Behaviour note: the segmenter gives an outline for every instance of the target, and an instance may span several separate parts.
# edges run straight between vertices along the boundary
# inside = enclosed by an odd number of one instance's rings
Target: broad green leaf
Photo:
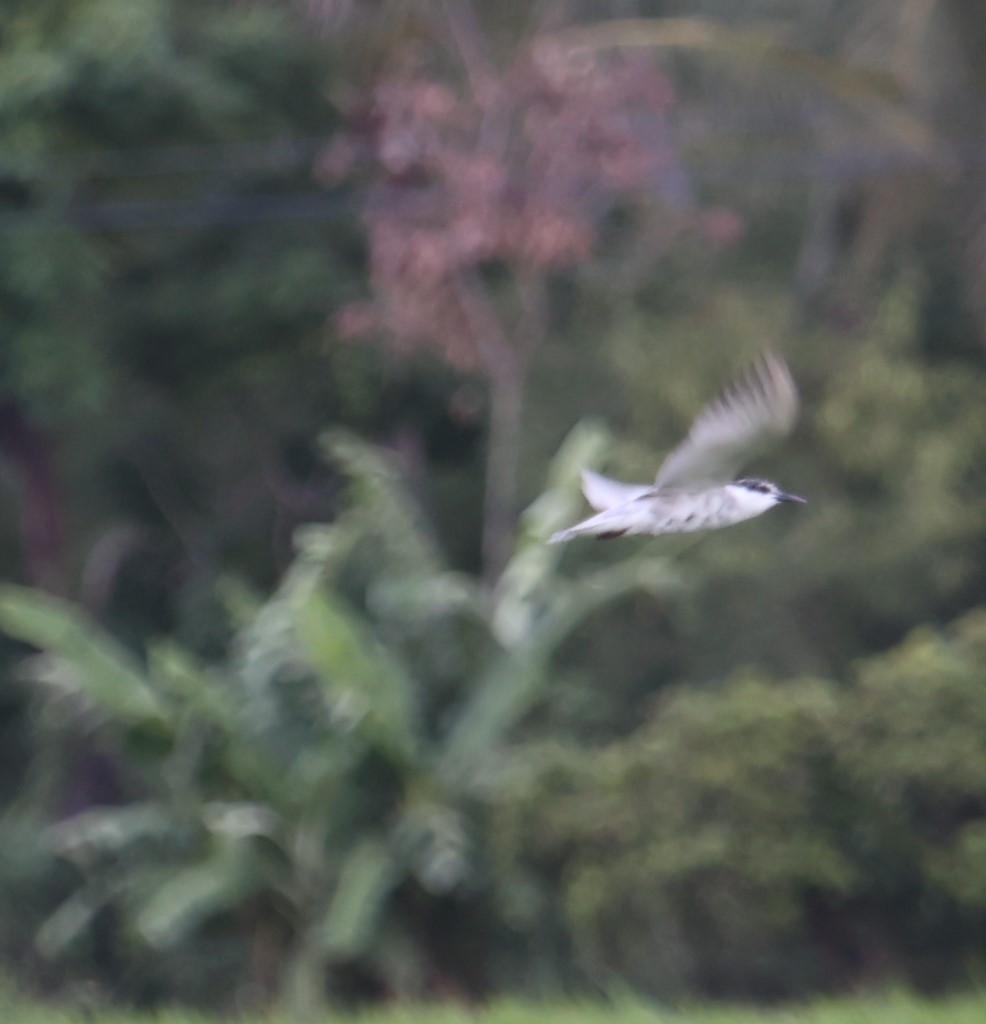
[[[314,591],[295,610],[295,620],[303,651],[319,678],[339,720],[362,732],[389,752],[402,758],[410,756],[417,744],[414,685],[401,666],[376,639],[337,598],[324,591]]]
[[[630,559],[573,581],[556,581],[557,596],[548,606],[533,610],[526,630],[514,637],[515,646],[504,651],[498,661],[481,678],[475,692],[450,730],[443,759],[443,769],[451,778],[466,770],[467,766],[482,768],[484,757],[506,742],[510,731],[534,705],[551,681],[550,659],[579,624],[597,610],[625,596],[640,591],[662,594],[672,593],[680,583],[665,559]]]
[[[148,657],[148,672],[160,689],[172,693],[210,723],[228,730],[233,726],[236,708],[231,691],[216,674],[205,669],[184,649],[174,642],[152,645]]]
[[[564,547],[547,545],[545,541],[552,533],[573,521],[583,506],[579,476],[581,469],[593,467],[599,463],[609,443],[609,436],[602,426],[592,421],[584,421],[571,430],[552,461],[547,489],[523,513],[515,552],[508,562],[494,590],[493,631],[500,642],[509,647],[520,643],[543,611],[547,593],[564,585],[557,575],[558,564],[564,552]]]
[[[330,524],[319,523],[301,525],[293,533],[293,543],[297,553],[297,561],[306,567],[310,576],[319,581],[331,575],[332,570],[350,554],[364,533],[362,526],[353,518],[344,515]]]
[[[281,828],[282,823],[277,813],[265,804],[245,802],[213,801],[204,806],[202,810],[202,819],[211,832],[217,835],[238,838],[253,836],[261,836],[276,838]]]
[[[489,756],[497,747],[505,744],[511,729],[531,708],[549,682],[546,664],[548,651],[542,644],[532,644],[530,648],[511,653],[504,653],[481,679],[476,692],[466,705],[449,731],[440,764],[440,772],[446,780],[457,780],[460,786],[465,779],[471,785],[487,766]]]
[[[175,836],[175,820],[163,804],[146,802],[114,807],[98,807],[83,811],[49,828],[45,835],[47,843],[59,853],[79,861],[86,861],[94,855],[119,854],[138,842],[159,842]]]
[[[81,693],[100,709],[112,716],[132,722],[146,720],[166,720],[167,708],[149,685],[139,663],[128,653],[97,627],[74,605],[39,591],[13,586],[0,587],[0,628],[12,636],[36,646],[57,659],[53,666],[41,674],[44,680],[60,687]]]
[[[233,628],[242,629],[250,624],[263,606],[264,598],[251,584],[242,577],[233,573],[226,573],[218,577],[215,584],[216,594]]]
[[[349,478],[352,503],[352,513],[388,556],[393,571],[401,575],[430,574],[442,570],[442,559],[435,543],[424,525],[420,511],[411,500],[399,477],[378,449],[345,432],[335,430],[325,435],[323,444],[331,460],[341,467]]]
[[[373,937],[375,928],[387,899],[400,876],[400,868],[381,841],[366,839],[355,846],[346,858],[339,873],[334,894],[324,919],[318,930],[318,943],[323,952],[333,957],[346,958],[357,956],[365,951]]]
[[[253,848],[252,838],[227,834],[217,837],[206,859],[199,863],[177,870],[156,887],[137,909],[135,923],[138,931],[151,946],[163,948],[176,944],[210,918],[238,905],[269,883],[269,875]]]
[[[411,622],[423,625],[431,621],[462,617],[485,623],[490,611],[489,595],[485,588],[474,578],[461,573],[440,572],[425,576],[412,578],[386,579],[371,588],[368,599],[371,611],[381,619]]]
[[[58,906],[40,927],[35,938],[36,947],[45,957],[56,957],[87,931],[96,916],[113,898],[113,891],[100,881],[94,881],[78,889]]]

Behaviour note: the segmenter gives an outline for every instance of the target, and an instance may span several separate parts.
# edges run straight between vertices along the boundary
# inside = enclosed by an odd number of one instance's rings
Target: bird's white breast
[[[727,526],[759,515],[774,504],[773,497],[730,485],[694,492],[667,492],[654,494],[641,500],[648,508],[649,527],[646,532],[659,533],[690,532]]]

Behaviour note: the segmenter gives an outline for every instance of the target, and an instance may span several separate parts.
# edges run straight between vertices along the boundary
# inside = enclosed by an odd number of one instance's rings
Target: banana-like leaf
[[[43,922],[35,937],[35,945],[42,955],[49,958],[57,956],[70,946],[89,929],[97,914],[110,903],[114,895],[113,889],[101,880],[89,883],[78,889],[58,906],[54,912]]]
[[[373,613],[382,620],[395,620],[424,625],[430,622],[451,618],[466,617],[485,623],[490,611],[489,593],[475,578],[456,572],[441,572],[426,577],[386,579],[372,586],[368,595],[368,603]]]
[[[202,808],[202,820],[210,831],[217,836],[227,836],[235,838],[244,838],[254,836],[262,836],[276,840],[281,832],[283,824],[278,814],[267,805],[254,802],[236,801],[211,801]]]
[[[93,808],[79,813],[50,827],[44,836],[47,845],[58,853],[78,861],[86,861],[95,856],[118,855],[139,843],[161,843],[175,836],[175,819],[161,803],[144,802],[121,806]]]
[[[392,755],[405,759],[413,757],[418,741],[414,685],[400,664],[336,597],[323,589],[310,593],[295,609],[295,621],[303,653],[318,676],[338,718]]]
[[[550,681],[549,660],[582,621],[601,608],[629,594],[641,591],[663,595],[671,593],[681,584],[665,559],[632,558],[572,582],[557,582],[558,592],[552,604],[543,610],[535,628],[528,631],[522,642],[504,651],[499,659],[481,679],[475,693],[449,731],[440,769],[446,779],[455,779],[468,769],[483,772],[485,758],[506,742],[510,731],[536,703]]]
[[[451,785],[470,787],[481,782],[491,753],[506,742],[510,730],[532,707],[548,684],[547,659],[549,652],[541,643],[534,643],[523,649],[503,654],[481,678],[478,688],[448,732],[438,767],[439,776]]]
[[[245,629],[259,612],[264,602],[264,596],[250,583],[240,575],[232,573],[224,573],[218,577],[215,585],[216,595],[233,629]]]
[[[208,722],[229,731],[235,718],[236,705],[230,690],[216,674],[207,670],[188,652],[175,643],[168,642],[154,645],[150,648],[148,656],[148,673],[160,690],[171,693]]]
[[[580,473],[583,468],[595,467],[602,461],[612,442],[611,434],[601,422],[591,419],[585,419],[576,424],[564,439],[549,465],[545,490],[521,515],[518,548],[541,544],[554,532],[568,524],[570,517],[584,505],[581,495]]]
[[[169,709],[151,687],[139,663],[71,604],[39,591],[15,586],[0,587],[0,628],[12,636],[35,646],[57,659],[38,674],[43,680],[59,687],[82,694],[95,706],[111,716],[131,723],[147,721],[167,721]]]
[[[208,856],[201,862],[175,871],[158,884],[141,900],[136,909],[135,924],[138,932],[150,946],[161,949],[175,945],[214,916],[239,905],[250,896],[264,889],[270,883],[270,874],[256,851],[251,837],[227,834],[216,836]]]
[[[401,876],[400,868],[383,842],[367,838],[352,848],[341,868],[333,897],[323,920],[317,929],[317,943],[322,952],[332,958],[348,958],[360,955],[369,947],[385,903]]]
[[[331,460],[342,468],[349,479],[352,502],[351,517],[362,524],[366,534],[373,537],[387,553],[394,570],[401,575],[429,575],[442,571],[443,565],[441,554],[424,524],[419,509],[411,500],[397,473],[387,462],[379,450],[343,431],[332,431],[325,436],[323,444]]]
[[[493,631],[498,641],[508,647],[518,644],[530,633],[543,609],[546,591],[564,585],[557,575],[557,566],[564,552],[563,546],[545,544],[550,534],[575,520],[583,503],[580,486],[581,469],[597,466],[611,442],[608,433],[602,425],[588,420],[577,424],[567,436],[550,464],[547,489],[526,509],[521,518],[516,548],[497,583],[494,593]]]
[[[300,525],[293,533],[293,542],[296,549],[298,562],[315,571],[315,576],[320,580],[326,577],[337,564],[344,561],[365,533],[365,526],[355,517],[343,516],[330,524],[320,523]]]

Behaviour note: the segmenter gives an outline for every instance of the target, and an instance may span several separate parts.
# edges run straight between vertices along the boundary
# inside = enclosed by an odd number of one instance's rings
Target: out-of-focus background
[[[97,0],[4,0],[0,39],[0,623],[0,948],[6,984],[68,1004],[183,1004],[214,1011],[631,991],[658,999],[770,1001],[901,985],[934,994],[983,984],[986,943],[986,7],[974,0]],[[544,537],[581,516],[580,466],[646,481],[704,402],[767,348],[787,357],[804,395],[795,435],[751,468],[810,500],[718,534],[546,547]]]

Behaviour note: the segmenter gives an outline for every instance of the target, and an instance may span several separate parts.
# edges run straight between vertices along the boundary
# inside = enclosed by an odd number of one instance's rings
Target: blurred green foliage
[[[153,957],[158,982],[188,997],[206,991],[216,967],[205,951],[222,923],[230,945],[246,942],[241,973],[226,983],[244,990],[266,977],[298,1011],[319,1007],[333,968],[357,968],[369,993],[408,996],[444,990],[483,991],[506,942],[510,903],[523,903],[489,858],[488,807],[512,775],[512,744],[521,721],[549,687],[551,658],[563,641],[595,609],[639,589],[663,594],[673,586],[665,561],[632,558],[570,580],[556,572],[561,553],[543,540],[575,512],[577,468],[595,458],[605,440],[596,429],[575,431],[559,455],[551,488],[528,510],[518,547],[493,595],[469,577],[449,571],[387,462],[353,438],[335,437],[329,446],[352,480],[352,505],[332,526],[308,526],[300,535],[298,557],[272,598],[260,602],[229,579],[229,607],[243,619],[226,665],[205,666],[175,643],[156,643],[143,665],[65,602],[22,587],[0,590],[0,626],[45,652],[28,667],[29,677],[46,692],[40,710],[48,725],[37,753],[37,773],[82,721],[95,747],[127,766],[119,804],[87,807],[45,830],[38,872],[56,862],[72,868],[68,895],[40,927],[35,941],[41,954],[52,959],[95,944],[110,918],[113,950],[124,962]],[[202,971],[188,967],[189,950],[201,950]],[[41,791],[26,804],[35,815]]]
[[[238,9],[226,5],[138,0],[14,4],[2,40],[4,57],[0,74],[0,147],[4,155],[0,210],[0,326],[6,338],[2,384],[48,419],[70,420],[102,410],[120,377],[155,366],[157,384],[174,387],[190,378],[205,387],[217,366],[228,376],[231,345],[241,363],[270,346],[274,327],[296,334],[299,324],[317,325],[327,281],[332,282],[332,250],[316,226],[263,222],[262,201],[306,182],[305,164],[290,136],[324,133],[331,125],[331,110],[318,96],[327,61],[286,12],[269,3]],[[209,214],[225,210],[245,223],[233,237],[216,231]]]
[[[343,206],[312,183],[312,163],[338,119],[324,92],[332,61],[299,10],[278,3],[237,4],[150,0],[46,0],[10,6],[0,44],[0,398],[51,442],[57,478],[42,499],[20,498],[22,518],[56,517],[63,525],[57,580],[82,579],[83,597],[122,633],[140,644],[148,630],[172,629],[208,644],[199,613],[220,564],[233,564],[269,580],[290,556],[290,529],[328,503],[325,481],[315,478],[314,435],[330,421],[358,422],[374,415],[357,389],[372,373],[354,351],[326,355],[321,329],[334,306],[356,286],[359,244]],[[4,434],[0,447],[13,480],[27,495],[44,471],[36,458],[17,461],[16,438]],[[0,551],[16,576],[24,543],[12,521],[0,522]]]
[[[579,748],[555,744],[542,750],[541,763],[501,807],[506,860],[524,856],[563,879],[565,902],[588,969],[602,980],[613,974],[656,994],[701,991],[717,995],[782,995],[876,977],[890,968],[921,985],[942,985],[967,971],[973,979],[983,954],[984,863],[981,857],[986,801],[982,737],[986,712],[986,612],[970,612],[942,633],[922,628],[895,648],[862,662],[843,686],[809,679],[778,683],[748,674],[732,677],[713,691],[679,690],[667,693],[646,725],[587,759]]]

